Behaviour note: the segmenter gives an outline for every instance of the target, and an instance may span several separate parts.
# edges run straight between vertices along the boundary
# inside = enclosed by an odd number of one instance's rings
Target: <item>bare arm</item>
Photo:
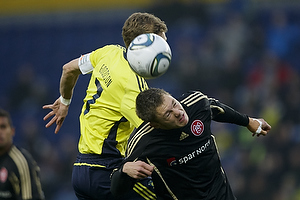
[[[68,63],[63,66],[63,70],[60,81],[60,92],[62,97],[66,99],[71,99],[72,97],[74,88],[78,78],[81,73],[81,72],[78,66],[78,59],[74,59]],[[55,133],[58,133],[62,125],[64,120],[68,113],[69,105],[64,105],[61,101],[59,97],[53,104],[45,105],[44,104],[43,109],[53,109],[43,118],[46,122],[51,116],[52,118],[46,125],[46,129],[55,123],[56,123],[56,126]]]
[[[64,97],[66,99],[70,99],[72,98],[73,90],[77,81],[78,78],[81,73],[81,72],[78,65],[78,60],[80,59],[75,59],[71,61],[63,66],[63,70],[62,75],[60,81],[60,92],[63,98]]]

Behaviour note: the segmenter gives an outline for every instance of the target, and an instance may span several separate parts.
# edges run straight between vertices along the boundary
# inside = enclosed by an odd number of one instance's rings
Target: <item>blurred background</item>
[[[213,123],[212,127],[217,139],[223,165],[236,196],[242,200],[300,200],[300,80],[299,75],[300,65],[299,61],[300,51],[300,2],[296,0],[246,0],[242,1],[216,0],[106,0],[45,0],[16,0],[10,1],[0,0],[0,106],[11,113],[16,129],[15,143],[31,152],[41,168],[41,180],[47,200],[76,200],[71,184],[72,165],[77,154],[77,142],[79,138],[79,115],[90,75],[80,76],[75,89],[72,103],[67,117],[62,128],[58,134],[54,134],[54,127],[46,128],[43,118],[49,111],[41,109],[43,105],[53,103],[59,96],[59,82],[63,64],[73,59],[107,44],[123,44],[121,33],[123,23],[131,13],[138,11],[153,13],[167,23],[168,28],[167,37],[173,53],[172,63],[166,74],[159,78],[149,81],[149,86],[163,88],[175,96],[191,89],[198,89],[207,95],[215,98],[250,116],[265,118],[272,125],[272,130],[267,137],[253,138],[246,128],[225,124]]]

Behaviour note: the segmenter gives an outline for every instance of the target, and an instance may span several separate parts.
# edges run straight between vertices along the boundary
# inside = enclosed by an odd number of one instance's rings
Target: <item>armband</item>
[[[79,58],[78,63],[79,68],[82,74],[87,74],[92,73],[92,72],[94,68],[90,60],[90,54],[92,53],[88,53],[88,54],[83,55]]]
[[[61,103],[67,106],[70,105],[71,101],[71,99],[66,99],[61,96],[60,95],[60,99]]]

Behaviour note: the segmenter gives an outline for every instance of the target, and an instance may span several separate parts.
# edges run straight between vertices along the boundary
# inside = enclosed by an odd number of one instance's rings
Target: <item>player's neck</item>
[[[10,145],[7,145],[3,147],[0,148],[0,156],[1,156],[7,153],[11,148],[13,144],[8,144]]]

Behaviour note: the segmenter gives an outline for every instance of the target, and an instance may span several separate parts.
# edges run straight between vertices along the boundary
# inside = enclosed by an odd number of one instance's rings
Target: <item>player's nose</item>
[[[181,110],[177,109],[174,110],[174,114],[176,117],[180,117],[182,112]]]

